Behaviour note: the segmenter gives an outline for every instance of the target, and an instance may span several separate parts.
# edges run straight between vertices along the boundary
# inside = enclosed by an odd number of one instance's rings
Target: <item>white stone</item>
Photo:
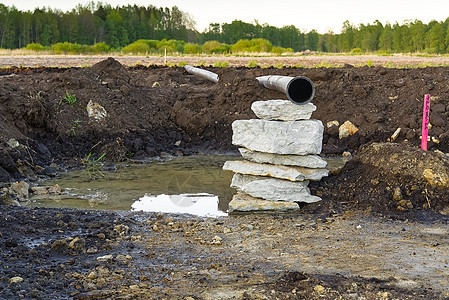
[[[358,130],[358,128],[348,120],[349,121],[344,122],[339,128],[339,138],[341,139],[345,137],[347,137],[357,132]]]
[[[20,283],[24,281],[25,280],[21,277],[19,276],[15,276],[17,277],[13,277],[9,279],[9,283],[12,284]]]
[[[265,120],[270,120],[291,121],[311,119],[310,118],[312,114],[316,109],[316,105],[309,103],[303,105],[299,105],[295,104],[288,100],[269,100],[265,101],[257,101],[252,103],[251,108],[256,115],[258,117]]]
[[[249,120],[237,120],[232,123],[232,128],[233,132],[232,143],[246,148],[255,151],[280,154],[293,154],[297,155],[318,154],[322,151],[322,141],[324,128],[322,122],[318,120],[308,120],[284,122],[280,121],[271,121],[255,119]]]
[[[247,160],[259,163],[265,163],[279,165],[294,166],[298,166],[310,168],[326,168],[327,162],[317,155],[285,155],[269,153],[253,151],[245,148],[238,148],[243,158]]]
[[[94,102],[91,100],[90,100],[87,105],[86,109],[89,117],[99,121],[107,117],[108,114],[107,113],[104,107],[99,104]]]
[[[329,171],[326,169],[314,169],[299,167],[291,167],[279,165],[260,164],[252,162],[244,161],[226,161],[223,167],[224,170],[231,171],[242,174],[248,175],[265,176],[293,181],[297,181],[312,180],[317,181],[322,179],[322,177],[327,176]]]
[[[319,202],[321,198],[311,195],[308,186],[309,181],[295,182],[267,177],[244,175],[236,173],[232,180],[231,187],[235,188],[240,191],[252,196],[255,197],[270,201],[302,202],[308,203]]]
[[[291,212],[299,210],[299,205],[294,202],[270,201],[258,199],[241,193],[236,194],[238,195],[234,195],[232,200],[229,204],[228,213],[249,212],[273,212],[271,211],[280,212]]]

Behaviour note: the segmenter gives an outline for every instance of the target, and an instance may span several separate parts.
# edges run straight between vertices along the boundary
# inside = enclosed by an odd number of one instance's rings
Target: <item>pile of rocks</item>
[[[235,195],[229,205],[229,212],[268,211],[290,211],[299,209],[298,202],[310,203],[320,201],[319,197],[311,195],[308,186],[309,180],[321,180],[322,176],[327,176],[326,162],[319,155],[322,149],[323,125],[321,121],[310,119],[312,113],[316,110],[316,106],[311,103],[303,105],[296,105],[287,100],[267,100],[252,103],[252,111],[261,119],[241,120],[234,121],[232,125],[233,133],[232,144],[244,147],[239,149],[244,160],[236,161],[227,161],[222,168],[235,173],[231,184],[239,193]]]

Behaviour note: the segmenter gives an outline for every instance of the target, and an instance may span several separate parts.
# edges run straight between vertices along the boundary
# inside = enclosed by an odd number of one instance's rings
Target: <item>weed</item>
[[[76,104],[77,99],[75,94],[69,94],[68,90],[67,92],[66,90],[66,94],[63,99],[66,103],[72,106]]]
[[[41,93],[42,93],[41,91],[37,92],[34,96],[31,90],[29,93],[29,98],[34,99],[40,101],[41,97]]]
[[[284,68],[286,66],[282,63],[278,63],[274,65],[275,68],[280,69]]]
[[[76,136],[76,129],[79,123],[81,123],[81,121],[79,120],[75,120],[72,125],[71,129],[70,129],[66,131],[74,136]]]
[[[218,61],[216,61],[213,66],[214,67],[220,67],[224,68],[222,67],[226,67],[228,66],[228,62]]]
[[[90,154],[85,154],[84,158],[81,160],[81,164],[85,167],[85,171],[89,177],[89,178],[93,179],[96,177],[105,177],[105,176],[101,171],[100,169],[103,165],[102,161],[107,153],[103,153],[100,157],[96,158],[95,159],[95,154],[89,153]]]
[[[373,61],[372,60],[368,60],[366,64],[368,67],[372,67],[373,65]]]
[[[249,68],[254,68],[259,66],[256,60],[251,60],[250,62],[249,60],[248,67]]]

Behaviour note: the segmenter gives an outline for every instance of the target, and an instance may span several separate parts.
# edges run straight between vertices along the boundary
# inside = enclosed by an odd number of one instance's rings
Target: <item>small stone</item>
[[[96,278],[97,278],[97,273],[94,271],[92,271],[88,273],[87,278],[91,280],[92,280]]]
[[[76,237],[70,242],[69,247],[70,248],[76,250],[83,250],[85,247],[85,240],[82,238]]]
[[[88,249],[87,252],[89,254],[94,254],[98,252],[98,249],[96,247],[92,247]]]
[[[314,291],[321,294],[322,293],[326,290],[325,289],[324,287],[320,285],[316,285],[314,288]]]
[[[62,189],[60,185],[58,184],[56,184],[53,186],[48,187],[47,193],[50,194],[54,194],[58,195],[62,193]]]
[[[68,246],[68,244],[66,240],[64,239],[59,239],[61,240],[56,240],[56,241],[52,243],[51,248],[55,250],[64,249],[62,248],[67,248]]]
[[[12,148],[16,148],[20,146],[19,142],[13,138],[12,138],[7,141],[7,145]]]
[[[357,132],[358,130],[358,128],[354,125],[348,120],[349,121],[344,122],[339,128],[339,138],[341,139],[345,137],[347,137]]]
[[[426,169],[423,171],[423,175],[427,180],[433,188],[448,188],[449,186],[449,175],[448,177],[449,172],[440,172],[436,171],[433,169]]]
[[[222,238],[218,236],[214,236],[213,240],[212,240],[211,244],[218,245],[222,244]]]
[[[106,256],[97,257],[96,261],[97,260],[98,261],[109,261],[113,260],[113,255],[104,255]]]
[[[116,256],[116,261],[120,263],[125,264],[129,261],[128,260],[125,255],[120,254]]]
[[[338,127],[340,125],[338,121],[336,120],[332,121],[327,122],[327,125],[326,123],[327,128],[333,127],[334,126]]]
[[[158,227],[155,223],[152,228],[154,232],[155,231],[158,231]]]
[[[399,202],[398,200],[398,203],[401,207],[406,208],[407,208],[407,201],[403,199],[402,198]]]
[[[342,153],[342,157],[351,157],[352,155],[349,151],[345,151]]]
[[[29,184],[23,181],[22,182],[18,182],[12,183],[10,187],[9,186],[9,191],[11,194],[16,196],[20,198],[28,199],[29,195]]]
[[[393,192],[393,200],[397,201],[398,202],[402,200],[403,199],[402,192],[400,187],[396,187]]]
[[[90,100],[87,105],[86,109],[89,117],[99,121],[107,117],[108,115],[104,107],[97,103],[95,103],[91,100]]]
[[[15,277],[13,277],[9,279],[9,283],[12,284],[16,284],[24,281],[25,280],[21,277],[17,276]]]

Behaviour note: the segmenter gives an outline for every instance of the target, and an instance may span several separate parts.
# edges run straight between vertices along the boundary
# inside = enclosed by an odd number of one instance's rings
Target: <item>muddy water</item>
[[[64,190],[62,195],[49,195],[35,196],[31,198],[33,206],[42,207],[95,209],[124,210],[129,210],[133,208],[137,210],[188,213],[199,215],[224,215],[235,190],[229,187],[233,173],[221,170],[225,160],[237,160],[237,156],[209,155],[200,155],[177,158],[163,162],[152,162],[147,164],[125,165],[117,166],[117,171],[83,170],[70,171],[58,178],[41,182],[40,185],[49,186],[59,184]]]

